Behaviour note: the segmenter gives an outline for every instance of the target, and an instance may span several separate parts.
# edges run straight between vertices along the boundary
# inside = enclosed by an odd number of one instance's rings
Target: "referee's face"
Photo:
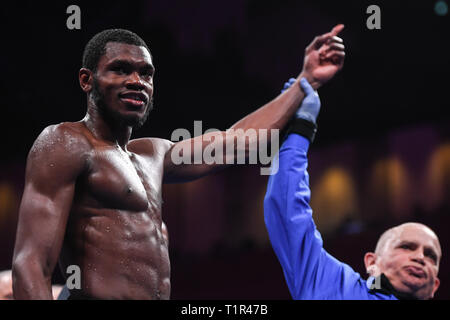
[[[394,236],[390,238],[385,248],[379,255],[378,264],[379,270],[384,273],[396,290],[401,292],[413,294],[419,299],[431,299],[439,286],[439,280],[437,276],[441,257],[441,249],[436,235],[430,229],[423,225],[417,224],[409,224],[399,227]]]

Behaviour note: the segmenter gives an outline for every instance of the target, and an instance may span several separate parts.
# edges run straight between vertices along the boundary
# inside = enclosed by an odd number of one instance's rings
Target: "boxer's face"
[[[93,78],[93,85],[91,94],[98,108],[109,116],[129,126],[138,127],[144,123],[152,107],[153,83],[154,68],[150,54],[145,47],[115,42],[109,42],[106,46],[106,53],[99,59],[97,70]]]
[[[390,238],[385,247],[379,255],[377,263],[380,272],[384,273],[391,283],[398,291],[412,294],[420,299],[431,299],[439,286],[439,280],[437,277],[441,255],[441,251],[438,239],[434,233],[426,227],[418,225],[408,225],[396,231],[394,236]]]

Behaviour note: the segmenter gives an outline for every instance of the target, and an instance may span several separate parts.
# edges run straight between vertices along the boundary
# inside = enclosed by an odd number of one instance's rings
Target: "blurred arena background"
[[[450,233],[450,120],[449,89],[450,53],[448,48],[449,16],[445,8],[449,1],[274,1],[240,0],[218,1],[147,0],[141,1],[58,2],[54,3],[23,1],[3,5],[1,11],[2,42],[1,57],[1,125],[2,150],[0,161],[0,270],[11,268],[18,209],[23,189],[26,156],[35,138],[48,125],[65,121],[79,121],[86,111],[85,97],[77,84],[84,44],[96,33],[107,28],[117,27],[130,29],[140,35],[150,46],[156,67],[155,84],[155,108],[146,124],[133,137],[154,136],[169,139],[174,129],[185,128],[193,132],[194,121],[202,121],[204,130],[211,128],[225,129],[242,117],[278,95],[284,82],[300,72],[305,48],[314,36],[328,31],[338,22],[346,25],[342,35],[346,48],[345,68],[319,91],[322,103],[318,134],[309,154],[309,172],[315,221],[322,234],[326,250],[364,275],[363,254],[374,249],[378,236],[387,228],[406,221],[424,222],[440,236],[443,254],[440,270],[441,287],[437,292],[435,299],[450,299]],[[172,270],[172,299],[290,299],[281,268],[270,246],[263,219],[263,201],[267,180],[254,165],[238,166],[191,183],[163,186],[163,219],[169,227]],[[368,30],[366,7],[375,3],[381,7],[381,30]],[[68,30],[66,8],[75,3],[81,8],[81,30]],[[58,269],[54,277],[55,282],[62,282]]]

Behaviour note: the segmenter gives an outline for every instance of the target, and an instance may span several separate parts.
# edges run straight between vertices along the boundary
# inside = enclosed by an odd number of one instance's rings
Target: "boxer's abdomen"
[[[88,214],[72,213],[77,217],[70,222],[64,244],[62,259],[63,269],[72,264],[76,264],[80,267],[83,293],[97,298],[114,299],[168,299],[170,295],[170,265],[167,244],[161,232],[161,221],[152,219],[151,215],[146,212],[131,212],[109,209],[90,209]]]

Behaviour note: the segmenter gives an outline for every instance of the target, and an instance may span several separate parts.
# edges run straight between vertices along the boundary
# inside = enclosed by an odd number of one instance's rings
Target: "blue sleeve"
[[[293,299],[370,299],[365,281],[349,266],[335,259],[324,250],[322,238],[315,225],[312,216],[312,210],[309,204],[310,198],[309,179],[307,171],[307,153],[310,142],[305,138],[296,134],[290,134],[280,149],[278,156],[278,172],[270,176],[264,203],[264,217],[270,240],[282,267],[287,284]]]

